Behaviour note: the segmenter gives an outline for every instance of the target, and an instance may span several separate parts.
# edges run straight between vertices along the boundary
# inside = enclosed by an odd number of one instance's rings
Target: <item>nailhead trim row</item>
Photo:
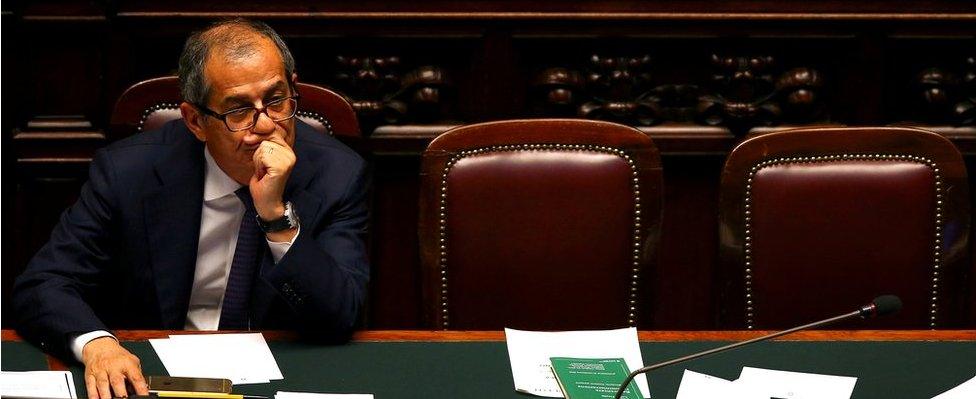
[[[327,132],[330,136],[334,136],[334,132],[333,127],[331,123],[327,118],[320,114],[315,112],[299,110],[297,113],[298,116],[304,117],[311,118],[317,121],[325,126]]]
[[[179,107],[179,103],[174,103],[162,102],[149,107],[144,110],[140,119],[137,126],[137,132],[142,132],[145,124],[151,114],[157,111],[163,110],[178,109]]]
[[[180,104],[174,103],[163,102],[163,103],[156,104],[144,110],[137,127],[137,132],[142,132],[145,124],[151,114],[157,111],[163,110],[178,109]],[[334,136],[334,130],[330,121],[323,116],[315,112],[298,110],[297,116],[311,118],[321,123],[325,126],[327,132],[330,136]]]
[[[641,206],[639,176],[635,161],[622,150],[606,146],[577,144],[519,144],[493,146],[461,151],[449,160],[442,174],[440,185],[439,226],[439,266],[441,286],[440,297],[440,313],[439,317],[442,329],[448,329],[450,324],[448,307],[449,303],[448,298],[449,289],[448,285],[447,244],[447,219],[446,210],[448,198],[447,181],[448,174],[456,163],[466,157],[483,154],[499,152],[532,151],[563,151],[596,152],[618,156],[627,162],[632,172],[631,185],[635,202],[634,215],[633,237],[632,272],[630,286],[630,295],[627,312],[629,326],[637,326],[637,304],[638,282],[640,271],[641,238],[640,234],[641,226]]]
[[[744,209],[745,239],[744,247],[745,259],[745,279],[744,283],[746,329],[755,329],[755,316],[757,310],[752,301],[753,296],[752,285],[753,278],[752,271],[752,259],[751,247],[752,241],[751,216],[752,182],[755,176],[762,168],[778,165],[800,163],[818,163],[853,160],[860,161],[907,161],[923,164],[932,169],[935,177],[935,190],[936,202],[935,219],[936,231],[934,243],[933,260],[931,275],[931,295],[929,305],[929,326],[933,329],[937,327],[938,315],[937,301],[939,294],[939,283],[942,258],[943,204],[943,192],[941,172],[937,164],[928,158],[910,155],[882,154],[843,154],[832,155],[801,157],[782,157],[763,161],[752,167],[747,179]]]

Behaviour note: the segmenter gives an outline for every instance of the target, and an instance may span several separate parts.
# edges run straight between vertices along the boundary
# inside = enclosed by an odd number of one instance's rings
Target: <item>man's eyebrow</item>
[[[288,87],[287,83],[283,81],[280,80],[267,89],[264,93],[262,97],[266,97],[270,94],[272,94],[276,92],[277,91],[282,91]]]
[[[223,99],[220,104],[222,105],[237,106],[253,106],[253,104],[247,96],[243,95],[234,95]],[[288,87],[287,82],[279,80],[275,84],[271,86],[262,93],[261,97],[265,98],[276,91],[283,90]]]
[[[252,105],[246,96],[242,95],[234,95],[236,96],[225,97],[221,102],[222,105]]]

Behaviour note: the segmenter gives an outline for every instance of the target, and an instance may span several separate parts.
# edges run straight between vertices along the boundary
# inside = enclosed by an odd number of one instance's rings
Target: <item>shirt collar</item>
[[[204,146],[205,160],[206,158],[205,172],[204,193],[203,197],[204,201],[209,201],[230,195],[234,195],[234,192],[242,186],[226,174],[216,163],[206,146]]]

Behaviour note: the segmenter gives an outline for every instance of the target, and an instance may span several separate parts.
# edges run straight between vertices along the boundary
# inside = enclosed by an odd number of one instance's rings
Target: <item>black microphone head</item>
[[[874,308],[873,312],[875,316],[883,316],[896,313],[902,309],[902,302],[898,296],[894,295],[882,295],[875,298],[872,302]]]

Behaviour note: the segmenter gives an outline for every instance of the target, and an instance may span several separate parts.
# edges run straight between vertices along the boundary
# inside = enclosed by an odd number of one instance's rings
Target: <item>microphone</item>
[[[882,295],[877,297],[870,303],[861,307],[857,310],[844,314],[823,320],[803,325],[786,330],[708,350],[644,367],[631,372],[620,386],[614,398],[620,399],[627,388],[636,376],[656,369],[736,348],[754,343],[771,339],[803,330],[824,326],[856,317],[865,319],[893,314],[899,311],[903,305],[901,299],[894,295]]]

